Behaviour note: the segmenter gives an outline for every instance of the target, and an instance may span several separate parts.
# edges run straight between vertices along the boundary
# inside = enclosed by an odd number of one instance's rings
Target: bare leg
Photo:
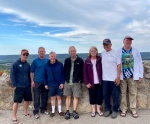
[[[24,101],[24,114],[27,115],[28,114],[28,110],[29,102],[28,101]]]
[[[100,105],[96,105],[97,111],[98,112],[102,111],[100,109]]]
[[[54,97],[51,97],[51,101],[52,109],[52,113],[55,113],[55,106],[56,96],[52,96]]]
[[[58,105],[61,105],[62,101],[60,96],[57,96]]]
[[[92,107],[92,113],[95,113],[96,112],[96,108],[95,104],[90,106]]]
[[[13,120],[17,120],[17,114],[16,116],[18,108],[18,103],[14,103],[13,106]]]
[[[58,110],[60,114],[62,112],[61,105],[62,101],[60,96],[57,96],[58,106]]]
[[[74,97],[73,104],[73,110],[76,111],[78,104],[78,98],[76,97]]]
[[[71,96],[66,96],[66,110],[69,110],[71,101]]]

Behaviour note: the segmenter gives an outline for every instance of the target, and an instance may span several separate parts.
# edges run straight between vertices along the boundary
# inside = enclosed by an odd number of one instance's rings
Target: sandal
[[[17,119],[16,120],[12,120],[14,124],[18,124],[19,122]]]
[[[138,113],[136,112],[131,112],[133,118],[138,118]]]
[[[93,111],[91,114],[91,117],[95,117],[96,115],[95,111],[94,113]]]
[[[104,113],[100,111],[96,113],[100,116],[103,116],[104,114]]]
[[[26,114],[23,115],[30,118],[32,116],[28,113]]]
[[[122,112],[121,111],[120,116],[125,117],[126,117],[126,112]]]

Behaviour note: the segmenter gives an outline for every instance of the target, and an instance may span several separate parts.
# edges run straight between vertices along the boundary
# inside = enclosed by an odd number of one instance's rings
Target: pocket
[[[109,56],[109,61],[115,63],[116,63],[115,56]]]

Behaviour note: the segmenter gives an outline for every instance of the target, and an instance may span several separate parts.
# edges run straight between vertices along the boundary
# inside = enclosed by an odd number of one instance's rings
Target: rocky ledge
[[[143,63],[144,69],[144,77],[141,83],[138,83],[138,87],[137,102],[137,108],[141,108],[148,109],[150,108],[150,61],[146,61]],[[9,110],[12,109],[13,101],[13,88],[11,87],[10,78],[6,73],[3,73],[0,77],[0,109],[5,109]],[[86,113],[91,111],[91,108],[89,103],[89,99],[88,92],[84,84],[82,85],[83,93],[82,98],[80,98],[78,109],[78,112],[81,113]],[[63,99],[63,110],[65,110],[65,97],[61,98]],[[32,111],[33,107],[33,103],[32,101],[29,107]],[[48,107],[50,110],[50,98],[48,101]],[[22,110],[23,108],[22,104],[20,104],[19,109]]]

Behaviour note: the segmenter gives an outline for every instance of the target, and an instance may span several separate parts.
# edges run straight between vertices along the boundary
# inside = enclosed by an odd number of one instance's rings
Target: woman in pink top
[[[97,48],[93,46],[94,47],[91,47],[89,51],[89,55],[87,59],[85,60],[84,67],[84,81],[89,91],[89,96],[90,102],[92,109],[91,117],[95,117],[97,111],[98,115],[103,116],[103,114],[100,109],[101,103],[102,105],[103,97],[102,80],[102,69],[101,58],[102,57],[98,56],[98,52]]]

